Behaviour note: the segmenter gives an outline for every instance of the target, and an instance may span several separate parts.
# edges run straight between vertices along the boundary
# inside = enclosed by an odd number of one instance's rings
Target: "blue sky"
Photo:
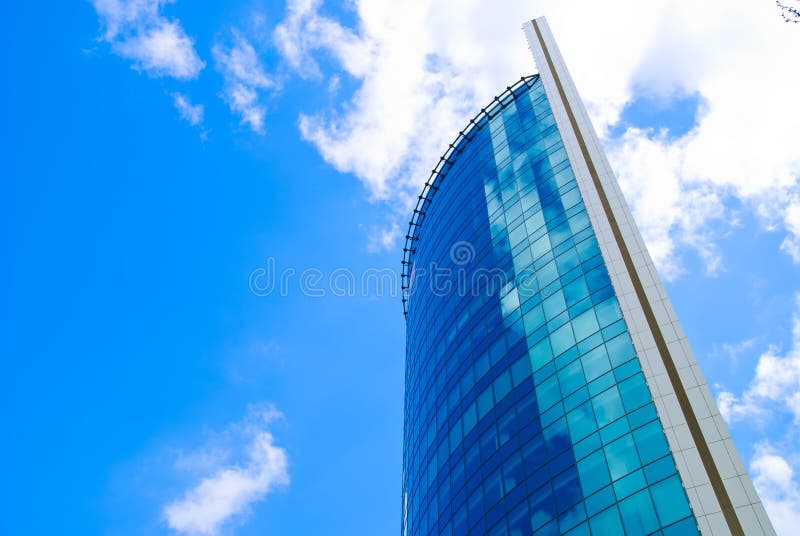
[[[408,204],[442,150],[475,111],[513,80],[535,70],[519,27],[524,19],[546,13],[600,132],[701,365],[720,400],[734,436],[779,529],[800,521],[800,439],[794,430],[800,411],[800,187],[799,115],[780,100],[800,90],[799,76],[779,67],[800,38],[770,5],[752,11],[735,1],[726,28],[713,21],[713,6],[695,10],[664,0],[640,14],[632,3],[574,18],[576,8],[552,2],[508,3],[507,9],[416,5],[400,14],[380,2],[359,1],[347,8],[320,2],[97,0],[90,2],[12,3],[2,21],[2,157],[0,161],[0,234],[3,250],[0,342],[6,371],[1,381],[4,477],[0,533],[7,534],[393,534],[399,529],[404,339],[402,305],[389,291],[336,297],[329,280],[337,270],[399,269]],[[272,265],[279,271],[320,270],[325,297],[308,296],[297,274],[284,292],[259,293],[259,274]],[[626,40],[604,34],[586,19],[604,20]],[[741,81],[745,61],[760,83]]]

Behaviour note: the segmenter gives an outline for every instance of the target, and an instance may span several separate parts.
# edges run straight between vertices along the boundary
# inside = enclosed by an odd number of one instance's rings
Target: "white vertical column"
[[[568,156],[646,379],[694,514],[704,535],[748,534],[771,535],[775,533],[697,363],[594,129],[545,19],[539,18],[523,26]],[[722,504],[729,504],[728,519],[724,514]]]

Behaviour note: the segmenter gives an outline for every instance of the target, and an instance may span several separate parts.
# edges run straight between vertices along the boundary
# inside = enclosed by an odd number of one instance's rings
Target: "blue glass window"
[[[696,524],[690,510],[587,213],[542,84],[536,76],[522,80],[472,122],[441,163],[412,226],[413,241],[406,272],[415,274],[407,300],[407,348],[403,480],[403,524],[407,535],[453,535],[601,534],[696,533]],[[468,261],[453,254],[456,245],[468,245]],[[453,276],[436,281],[431,272],[434,265]]]

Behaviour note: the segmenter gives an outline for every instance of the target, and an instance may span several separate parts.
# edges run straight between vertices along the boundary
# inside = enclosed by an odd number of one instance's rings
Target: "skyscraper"
[[[402,530],[403,535],[656,534],[775,534],[697,363],[546,23],[539,18],[523,26],[540,74],[520,79],[478,113],[445,152],[425,186],[410,223],[403,263],[407,341]]]

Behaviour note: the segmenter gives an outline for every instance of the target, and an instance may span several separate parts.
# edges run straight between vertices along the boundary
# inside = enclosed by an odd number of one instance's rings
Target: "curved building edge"
[[[539,79],[538,73],[522,77],[512,85],[508,86],[504,92],[496,96],[470,120],[467,125],[457,136],[440,158],[423,187],[412,213],[404,243],[401,277],[402,302],[404,314],[407,318],[407,311],[408,296],[412,282],[411,274],[415,250],[414,243],[419,240],[418,232],[424,220],[425,214],[439,187],[436,183],[443,181],[447,173],[442,173],[444,166],[448,165],[452,156],[460,153],[462,144],[471,140],[479,129],[484,128],[480,123],[483,118],[491,119],[500,111],[505,108],[504,101],[509,98],[524,84],[529,87]]]

